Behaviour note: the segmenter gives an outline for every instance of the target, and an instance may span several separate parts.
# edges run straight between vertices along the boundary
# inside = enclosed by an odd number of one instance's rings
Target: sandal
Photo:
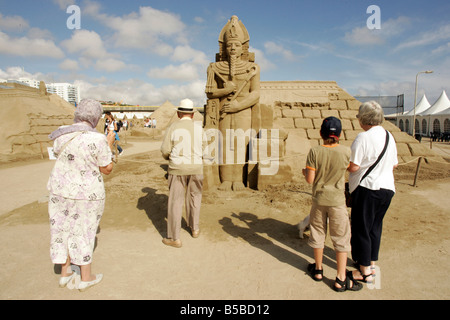
[[[313,279],[314,280],[318,282],[323,280],[323,269],[321,270],[316,270],[316,265],[314,262],[313,264],[309,264],[307,269]],[[316,275],[320,275],[321,277],[322,278],[317,278]]]
[[[363,285],[353,278],[353,274],[352,271],[348,271],[346,275],[346,290],[354,291],[358,291],[362,289]]]
[[[374,265],[371,265],[370,267],[371,273],[366,275],[363,275],[360,269],[361,265],[359,263],[355,262],[354,265],[355,267],[362,277],[362,279],[355,279],[356,281],[360,281],[365,283],[369,283],[369,284],[373,282],[373,278],[371,282],[370,279],[368,282],[367,278],[371,276],[372,276],[372,278],[376,276],[376,270]],[[353,275],[352,273],[352,277],[353,279]]]
[[[373,281],[373,277],[374,275],[372,273],[365,275],[361,273],[362,272],[358,270],[362,277],[362,279],[355,279],[356,281],[360,281],[362,282],[371,284]],[[372,279],[371,280],[367,280],[368,277],[371,277],[372,275]]]
[[[347,276],[345,280],[345,281],[340,280],[337,276],[335,280],[335,286],[334,284],[333,289],[337,292],[343,292],[347,290]],[[340,288],[336,287],[336,283],[340,285],[341,286]]]

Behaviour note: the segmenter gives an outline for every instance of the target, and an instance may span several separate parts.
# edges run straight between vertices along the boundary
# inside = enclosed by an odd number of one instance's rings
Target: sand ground
[[[307,245],[308,231],[303,239],[299,239],[296,224],[308,214],[311,202],[310,186],[297,177],[293,182],[259,191],[246,190],[238,194],[213,190],[206,191],[203,195],[200,238],[193,239],[185,228],[182,234],[183,247],[179,249],[164,246],[161,241],[166,231],[165,223],[168,187],[165,177],[166,162],[161,158],[159,151],[160,141],[130,140],[113,173],[106,178],[107,204],[99,229],[93,264],[93,272],[104,273],[104,281],[83,293],[76,290],[58,288],[58,268],[51,263],[49,256],[49,229],[45,186],[53,163],[48,160],[36,160],[2,163],[0,169],[3,185],[1,189],[0,234],[1,251],[0,270],[0,300],[29,299],[58,299],[65,300],[88,299],[225,300],[370,299],[450,299],[450,279],[445,272],[450,266],[449,250],[450,246],[450,165],[442,163],[423,163],[416,188],[412,186],[417,163],[401,166],[396,172],[397,192],[385,219],[379,265],[380,269],[376,286],[371,288],[366,285],[361,292],[336,293],[331,289],[336,273],[335,255],[329,238],[325,250],[324,282],[314,282],[306,273],[307,264],[313,262],[312,249]],[[433,150],[450,159],[450,147],[448,143],[433,143]],[[350,258],[348,270],[353,269]]]

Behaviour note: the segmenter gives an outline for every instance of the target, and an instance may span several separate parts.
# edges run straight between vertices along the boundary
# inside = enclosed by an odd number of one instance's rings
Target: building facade
[[[51,84],[46,84],[46,88],[48,93],[55,94],[59,96],[68,102],[74,105],[78,105],[81,99],[80,88],[69,83],[49,83]],[[39,89],[40,81],[26,78],[20,78],[16,80],[0,80],[0,82],[5,82],[14,83],[25,84],[31,87]]]

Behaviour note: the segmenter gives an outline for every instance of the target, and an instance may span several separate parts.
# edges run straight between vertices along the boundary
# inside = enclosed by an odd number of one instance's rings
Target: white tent
[[[450,132],[450,101],[444,89],[440,96],[432,106],[430,104],[424,94],[422,98],[416,106],[415,113],[416,117],[415,126],[413,125],[414,117],[414,109],[397,116],[392,115],[391,118],[396,118],[396,125],[403,131],[411,135],[414,127],[415,127],[416,134],[419,133],[423,136],[427,136],[432,132],[436,132],[441,133],[446,132]]]
[[[416,115],[416,132],[421,132],[420,129],[420,125],[418,125],[417,115],[429,109],[431,105],[426,97],[425,93],[422,98],[416,106],[415,111],[415,113],[414,108],[411,110],[401,115],[397,115],[397,125],[401,130],[411,134],[413,129],[413,125],[414,113],[417,114]]]
[[[445,89],[441,95],[435,103],[429,108],[423,112],[419,114],[419,117],[417,117],[422,126],[422,133],[433,132],[439,134],[445,132],[450,132],[450,101],[446,94]]]
[[[438,99],[431,107],[424,111],[419,114],[422,116],[432,115],[440,112],[445,110],[450,107],[450,101],[446,94],[445,90],[444,90],[441,95]]]
[[[416,106],[415,114],[417,115],[427,110],[431,107],[431,105],[426,97],[425,93],[422,98],[418,104]],[[406,113],[402,115],[404,116],[413,116],[414,114],[414,109],[413,109]]]

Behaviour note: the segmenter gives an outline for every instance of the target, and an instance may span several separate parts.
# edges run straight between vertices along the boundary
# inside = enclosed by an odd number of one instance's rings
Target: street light
[[[415,130],[416,112],[416,108],[417,94],[418,80],[419,74],[424,73],[429,74],[434,72],[430,70],[428,71],[424,71],[418,72],[416,76],[415,91],[414,108],[413,125],[413,129],[412,134],[414,138],[415,136]]]

